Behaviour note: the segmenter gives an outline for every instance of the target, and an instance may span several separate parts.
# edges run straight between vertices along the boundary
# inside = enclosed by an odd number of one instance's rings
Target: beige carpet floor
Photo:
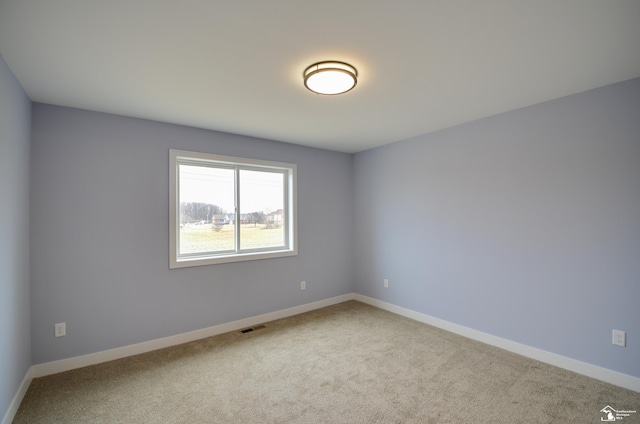
[[[351,301],[293,317],[267,323],[264,328],[246,334],[234,332],[119,360],[36,379],[32,382],[13,423],[435,423],[599,423],[604,416],[599,410],[609,405],[617,409],[640,410],[640,394],[532,360],[419,323],[355,301]],[[628,424],[640,422],[640,413],[619,421]]]

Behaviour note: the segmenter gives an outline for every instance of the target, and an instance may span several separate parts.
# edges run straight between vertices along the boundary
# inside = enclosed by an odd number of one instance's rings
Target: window
[[[296,222],[296,164],[291,164],[175,150],[170,150],[170,268],[175,268],[297,255]]]

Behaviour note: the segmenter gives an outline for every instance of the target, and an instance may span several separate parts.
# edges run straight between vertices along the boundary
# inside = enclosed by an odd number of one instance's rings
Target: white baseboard
[[[354,299],[359,301],[423,323],[478,341],[536,360],[593,378],[612,384],[635,391],[640,393],[640,378],[618,372],[580,361],[539,349],[476,330],[395,305],[359,294],[354,294]]]
[[[306,304],[231,322],[202,329],[163,338],[126,346],[80,356],[34,365],[32,376],[36,378],[122,358],[193,341],[253,326],[259,324],[307,312],[354,299],[354,293],[343,295]]]
[[[1,424],[11,424],[27,391],[30,384],[33,378],[33,367],[30,367],[27,371],[18,390],[12,400],[2,420]]]

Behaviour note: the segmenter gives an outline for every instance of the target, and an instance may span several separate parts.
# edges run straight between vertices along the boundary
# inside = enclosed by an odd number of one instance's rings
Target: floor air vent
[[[256,326],[248,328],[239,331],[242,333],[247,333],[251,332],[265,328],[265,325],[260,325]]]

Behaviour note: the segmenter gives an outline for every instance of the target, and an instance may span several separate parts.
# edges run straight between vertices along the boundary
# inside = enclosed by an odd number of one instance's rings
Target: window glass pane
[[[179,201],[179,255],[187,255],[233,251],[235,247],[235,213],[234,169],[180,164],[179,169],[179,189],[178,193]]]
[[[283,172],[270,172],[250,170],[240,170],[240,214],[242,222],[240,230],[240,249],[253,249],[279,247],[285,247],[285,215],[284,210],[285,176]]]

